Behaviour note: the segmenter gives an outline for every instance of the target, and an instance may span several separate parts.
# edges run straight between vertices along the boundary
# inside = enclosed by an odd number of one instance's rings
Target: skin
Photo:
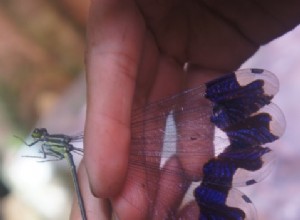
[[[84,159],[79,168],[79,177],[89,220],[98,219],[110,219],[113,212],[120,219],[144,219],[143,212],[139,212],[125,199],[130,197],[140,185],[133,182],[144,183],[145,178],[134,180],[132,167],[128,166],[130,150],[130,136],[135,134],[131,132],[131,113],[133,107],[142,106],[190,87],[194,87],[211,79],[238,68],[243,62],[254,54],[260,46],[287,32],[296,26],[300,20],[300,2],[295,0],[287,2],[278,0],[246,1],[222,1],[218,0],[202,1],[191,0],[187,1],[154,1],[148,0],[134,1],[92,0],[87,27],[87,44],[86,63],[88,92],[87,113],[85,133],[85,150]],[[164,204],[172,206],[171,202],[172,193],[163,194],[164,190],[169,189],[162,184],[181,180],[171,179],[164,181],[170,177],[162,173],[161,190],[163,197]],[[198,162],[197,169],[201,170],[202,165],[211,157],[213,151],[211,143],[207,143],[212,150]],[[77,204],[74,202],[70,220],[81,219]],[[177,158],[172,158],[167,165],[179,166]],[[137,197],[136,204],[146,205],[145,199]],[[212,130],[199,128],[199,133],[212,132]],[[160,192],[154,196],[160,198]],[[183,68],[188,61],[188,68]],[[159,125],[163,128],[164,124]]]

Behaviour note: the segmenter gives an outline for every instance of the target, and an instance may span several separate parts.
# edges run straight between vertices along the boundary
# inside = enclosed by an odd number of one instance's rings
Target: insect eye
[[[36,128],[37,129],[34,129],[31,136],[33,137],[31,138],[41,138],[42,134],[43,136],[43,131],[42,130],[44,129],[40,129]]]

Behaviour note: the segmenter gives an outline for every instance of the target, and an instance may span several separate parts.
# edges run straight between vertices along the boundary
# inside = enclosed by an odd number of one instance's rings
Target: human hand
[[[284,4],[279,1],[262,1],[258,3],[251,1],[185,1],[127,1],[119,2],[100,0],[94,0],[91,4],[90,16],[88,23],[88,41],[86,61],[87,69],[88,99],[87,116],[85,136],[85,155],[79,174],[89,219],[105,219],[98,216],[103,215],[109,219],[112,211],[121,219],[137,219],[140,214],[125,198],[134,193],[133,180],[126,179],[127,174],[131,172],[128,162],[130,152],[131,120],[132,106],[142,106],[166,96],[180,91],[184,88],[195,86],[219,75],[236,69],[263,44],[293,28],[299,21],[299,2]],[[76,205],[75,204],[72,219],[80,219]],[[198,164],[200,168],[207,160],[203,158]],[[188,69],[182,68],[188,62]],[[111,200],[111,207],[107,204]],[[198,132],[206,132],[205,129]]]

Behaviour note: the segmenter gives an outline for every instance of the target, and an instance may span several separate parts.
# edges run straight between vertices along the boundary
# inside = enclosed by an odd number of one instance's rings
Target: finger
[[[147,60],[149,62],[143,62],[140,69],[144,70],[139,74],[139,78],[137,82],[140,87],[137,88],[137,93],[136,100],[143,106],[132,113],[133,120],[132,131],[133,140],[136,138],[141,138],[141,135],[151,136],[157,138],[163,138],[163,133],[161,133],[161,137],[158,136],[158,130],[163,130],[165,126],[165,121],[162,117],[160,121],[146,119],[160,117],[165,112],[161,112],[160,106],[155,106],[150,112],[144,111],[147,107],[147,102],[157,101],[157,100],[177,92],[180,84],[182,83],[183,73],[182,69],[173,60],[163,57],[158,60],[151,57],[153,47],[150,42],[145,44],[145,48],[143,56],[143,60]],[[157,188],[145,187],[147,185],[147,180],[151,179],[151,182],[157,184],[159,176],[159,169],[153,171],[153,168],[160,164],[158,158],[154,158],[150,156],[146,158],[142,157],[145,155],[139,155],[134,151],[145,152],[149,152],[160,151],[162,146],[158,144],[142,144],[132,143],[129,163],[130,165],[126,183],[120,196],[116,197],[112,200],[113,207],[120,219],[145,219],[150,209],[149,204],[150,200],[154,201]],[[155,65],[155,68],[150,66],[151,59]],[[140,126],[135,126],[134,124],[138,124]],[[150,67],[150,68],[143,68],[141,67]],[[152,130],[154,126],[156,129]],[[171,106],[167,109],[170,110]],[[152,192],[146,191],[151,190]]]
[[[144,26],[136,9],[131,1],[124,1],[120,2],[100,0],[91,2],[90,14],[87,27],[88,37],[88,45],[86,58],[88,95],[85,137],[85,157],[87,172],[92,191],[97,196],[107,197],[114,194],[119,191],[126,175],[128,156],[128,148],[130,137],[130,117],[133,93],[135,86],[135,82],[140,56],[142,49],[144,34]]]
[[[145,158],[141,156],[134,156],[136,150],[141,151],[143,146],[136,146],[134,145],[130,147],[129,166],[126,182],[120,194],[111,200],[115,212],[119,219],[145,219],[147,215],[148,205],[148,201],[145,189],[142,187],[145,183],[146,179],[145,167],[142,165]],[[143,117],[143,108],[146,104],[153,88],[156,79],[159,66],[159,57],[158,50],[150,33],[148,33],[145,40],[136,83],[136,88],[133,106],[134,106],[131,119],[131,137],[135,138],[137,134],[141,134],[143,129],[141,126],[135,126],[133,125],[136,121],[139,125],[145,117]]]
[[[92,220],[100,219],[107,220],[105,219],[110,220],[111,218],[111,210],[109,201],[106,199],[100,199],[93,196],[90,189],[88,180],[86,170],[83,163],[81,163],[78,169],[78,176],[80,189],[84,202],[84,206],[86,211],[87,217],[87,219]],[[82,220],[80,209],[78,204],[76,194],[73,200],[73,202],[70,216],[70,220]]]
[[[186,192],[191,183],[184,174],[180,172],[183,168],[180,163],[180,162],[176,156],[172,156],[165,164],[162,170],[159,184],[159,188],[155,202],[155,214],[156,214],[154,219],[174,219],[177,214],[177,211],[181,205],[181,203]],[[198,216],[193,216],[192,220],[193,219]],[[177,173],[179,175],[173,175]]]

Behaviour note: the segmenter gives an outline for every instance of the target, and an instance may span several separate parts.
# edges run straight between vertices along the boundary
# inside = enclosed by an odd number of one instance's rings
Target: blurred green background
[[[84,61],[85,24],[89,4],[88,0],[75,1],[69,0],[28,0],[24,1],[10,0],[0,0],[0,160],[1,170],[0,177],[6,187],[0,189],[1,202],[0,219],[13,220],[26,219],[30,220],[39,219],[68,219],[73,189],[68,169],[64,162],[52,163],[38,163],[36,159],[25,158],[21,156],[34,155],[34,150],[26,152],[26,148],[20,148],[22,144],[13,136],[27,137],[32,128],[43,125],[53,132],[59,132],[70,133],[82,130],[84,122],[85,100]]]
[[[1,28],[0,41],[0,93],[1,103],[5,102],[1,109],[10,121],[10,126],[23,132],[31,128],[44,112],[53,105],[54,99],[61,94],[78,74],[82,73],[83,69],[84,41],[85,36],[84,25],[86,13],[88,5],[82,1],[61,1],[27,0],[25,5],[16,0],[1,0],[0,7],[0,24]]]

